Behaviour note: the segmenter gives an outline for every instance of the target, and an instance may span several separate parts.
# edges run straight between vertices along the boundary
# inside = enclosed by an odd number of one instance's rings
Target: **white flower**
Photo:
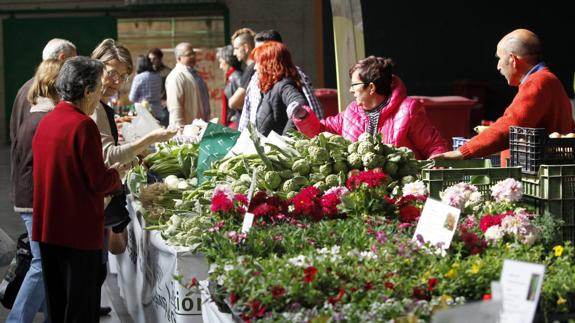
[[[229,264],[226,264],[224,267],[224,271],[228,272],[234,269],[234,266]]]
[[[406,184],[402,189],[402,192],[404,196],[408,195],[419,196],[427,196],[428,194],[427,188],[423,182],[419,180],[416,181],[411,183]]]
[[[306,263],[306,259],[305,256],[301,255],[297,255],[299,256],[289,259],[288,261],[292,266],[299,267],[307,267]]]
[[[488,240],[495,241],[499,240],[503,237],[504,233],[500,228],[498,225],[494,225],[490,227],[489,227],[484,234],[485,238]]]
[[[359,257],[358,257],[360,261],[369,260],[373,260],[377,259],[377,255],[371,251],[362,251],[361,253],[360,251]]]
[[[516,235],[518,235],[525,224],[521,219],[511,215],[509,215],[502,219],[501,224],[501,230],[505,233]]]
[[[515,202],[520,200],[522,196],[523,191],[521,182],[511,178],[509,178],[495,184],[491,189],[492,193],[492,197],[494,198],[496,202]]]

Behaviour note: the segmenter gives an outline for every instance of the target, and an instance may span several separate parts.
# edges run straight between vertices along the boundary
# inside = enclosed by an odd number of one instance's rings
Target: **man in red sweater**
[[[518,92],[511,103],[500,118],[488,128],[456,150],[432,156],[431,159],[467,159],[487,156],[504,150],[501,155],[503,166],[509,155],[509,126],[516,126],[538,128],[546,128],[548,132],[571,133],[575,128],[575,124],[572,116],[571,103],[561,82],[549,70],[541,60],[541,44],[539,38],[531,31],[524,29],[517,29],[503,37],[498,44],[496,55],[498,59],[497,68],[506,79],[509,85],[518,87]]]

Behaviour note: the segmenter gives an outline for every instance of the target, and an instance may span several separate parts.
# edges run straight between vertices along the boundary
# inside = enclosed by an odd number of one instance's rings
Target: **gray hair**
[[[174,52],[176,60],[176,61],[183,55],[186,50],[187,49],[189,48],[193,50],[193,48],[191,44],[187,42],[184,42],[180,43],[175,47]]]
[[[69,41],[64,39],[54,38],[49,41],[46,45],[43,50],[42,55],[43,60],[52,59],[58,59],[58,56],[63,52],[67,59],[72,56],[72,52],[76,52],[76,46]]]
[[[94,91],[103,72],[104,68],[104,64],[98,60],[87,57],[79,56],[65,61],[59,73],[56,83],[56,88],[62,100],[73,102],[77,102],[83,98],[85,89],[89,91]]]
[[[217,59],[220,59],[224,61],[228,65],[237,69],[241,67],[241,64],[237,59],[235,55],[233,55],[233,47],[232,45],[228,45],[224,47],[222,47],[217,49],[216,55]]]

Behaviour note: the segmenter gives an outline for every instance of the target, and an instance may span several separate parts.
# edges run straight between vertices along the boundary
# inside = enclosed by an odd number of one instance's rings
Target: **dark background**
[[[479,96],[484,106],[484,118],[493,120],[500,116],[515,94],[517,89],[508,86],[504,77],[497,72],[495,53],[497,43],[504,35],[517,28],[526,28],[536,33],[542,41],[544,60],[562,82],[569,96],[573,98],[573,82],[575,67],[575,11],[568,8],[569,2],[547,1],[538,1],[536,5],[529,2],[512,2],[446,1],[384,1],[362,0],[362,10],[366,56],[373,55],[391,57],[395,63],[395,71],[406,83],[409,95],[419,95],[434,96],[463,94]],[[333,52],[333,42],[330,1],[324,0],[325,76],[326,87],[336,87]]]

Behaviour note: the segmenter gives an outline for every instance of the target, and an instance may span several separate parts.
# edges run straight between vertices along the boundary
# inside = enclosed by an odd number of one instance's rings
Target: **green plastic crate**
[[[422,169],[422,180],[430,193],[430,197],[439,198],[439,193],[448,187],[461,182],[469,182],[476,186],[478,190],[485,198],[489,198],[491,194],[490,188],[500,181],[509,178],[513,178],[517,180],[521,179],[521,167],[512,167],[508,168],[462,168],[440,169]],[[486,162],[490,164],[490,160],[485,160],[480,162]]]
[[[439,160],[434,160],[430,166],[433,167],[454,168],[458,169],[469,168],[492,168],[492,164],[491,160],[487,159],[476,159],[460,160],[438,159]]]
[[[537,176],[531,176],[524,174],[522,180],[524,195],[547,200],[558,200],[575,198],[575,165],[541,165]]]
[[[575,198],[571,199],[548,200],[525,195],[524,201],[533,205],[540,216],[546,214],[563,220],[563,223],[560,229],[560,235],[564,241],[570,241],[575,244]]]

